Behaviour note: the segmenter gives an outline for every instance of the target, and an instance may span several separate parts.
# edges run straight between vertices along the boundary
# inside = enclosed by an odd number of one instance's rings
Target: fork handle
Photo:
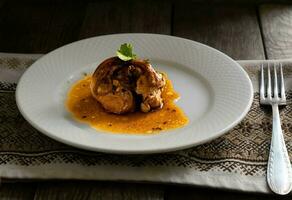
[[[267,172],[267,180],[270,187],[272,191],[278,194],[283,194],[281,195],[287,194],[291,191],[292,187],[292,183],[291,174],[292,173],[290,159],[286,147],[281,127],[280,117],[279,113],[278,104],[272,104],[273,116],[272,132],[272,136],[269,156]]]

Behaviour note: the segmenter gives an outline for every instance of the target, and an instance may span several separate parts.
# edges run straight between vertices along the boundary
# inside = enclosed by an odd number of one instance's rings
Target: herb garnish
[[[136,58],[136,56],[137,55],[133,54],[133,46],[131,44],[125,43],[121,45],[119,51],[118,49],[116,53],[119,58],[124,61],[128,61]]]

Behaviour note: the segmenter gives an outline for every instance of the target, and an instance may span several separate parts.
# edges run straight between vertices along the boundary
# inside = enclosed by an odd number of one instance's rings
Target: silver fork
[[[272,191],[278,194],[282,195],[287,194],[291,191],[292,187],[292,176],[291,165],[285,143],[281,127],[278,105],[286,105],[286,100],[284,83],[282,63],[279,67],[280,69],[279,83],[280,81],[280,86],[279,88],[277,68],[276,64],[274,64],[273,74],[273,84],[272,83],[270,66],[268,64],[267,71],[267,75],[265,77],[263,64],[261,67],[261,72],[260,95],[260,103],[266,105],[271,105],[272,107],[273,118],[272,129],[272,136],[269,156],[267,170],[267,181],[269,186]],[[272,85],[274,90],[272,92]],[[267,80],[264,79],[267,76]]]

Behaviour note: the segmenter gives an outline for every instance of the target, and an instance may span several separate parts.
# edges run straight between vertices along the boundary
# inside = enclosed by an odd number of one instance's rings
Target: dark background
[[[235,59],[260,59],[286,58],[291,55],[283,50],[283,45],[287,49],[291,47],[291,11],[289,1],[239,0],[183,0],[179,1],[151,0],[134,1],[126,0],[75,1],[63,0],[28,1],[0,0],[0,52],[30,53],[46,53],[65,44],[81,39],[105,34],[139,32],[166,34],[189,38],[212,46],[226,53]],[[265,2],[275,2],[272,5]]]

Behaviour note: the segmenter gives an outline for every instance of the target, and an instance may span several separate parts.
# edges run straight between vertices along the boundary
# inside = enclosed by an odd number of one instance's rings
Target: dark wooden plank
[[[80,33],[80,38],[83,38],[100,35],[116,33],[137,32],[159,33],[164,34],[170,34],[171,30],[171,3],[166,1],[156,1],[152,0],[140,1],[134,1],[126,0],[122,2],[120,1],[104,1],[92,2],[88,4],[85,17]]]
[[[34,198],[34,200],[59,199],[81,200],[90,198],[89,197],[91,188],[76,182],[76,181],[69,182],[69,181],[61,181],[57,182],[40,182],[36,191]]]
[[[263,194],[251,193],[232,191],[228,191],[217,189],[207,188],[189,187],[173,186],[168,188],[165,192],[165,200],[182,200],[180,199],[189,200],[194,200],[198,199],[203,200],[276,200],[274,199],[281,200],[286,200],[291,199],[291,195],[285,196],[281,196],[273,194]]]
[[[0,199],[3,200],[33,200],[35,192],[36,186],[34,183],[3,183],[0,188]]]
[[[74,1],[74,4],[70,1],[64,0],[59,0],[53,3],[54,8],[48,29],[48,31],[42,39],[41,48],[44,52],[50,51],[56,48],[72,42],[77,40],[78,38],[79,31],[81,27],[85,12],[86,4],[82,1]]]
[[[264,41],[266,49],[267,57],[270,59],[292,58],[292,5],[262,5],[259,9],[260,18],[261,22]]]
[[[0,26],[2,27],[0,33],[0,51],[5,52],[37,53],[45,53],[65,44],[73,41],[77,39],[80,27],[83,20],[85,7],[87,5],[80,1],[74,1],[74,3],[65,0],[59,1],[50,0],[44,1],[29,0],[23,1],[12,0],[4,4],[2,11],[0,14]]]
[[[82,181],[61,181],[57,182],[51,182],[41,183],[37,189],[35,195],[34,200],[59,199],[82,200],[84,199],[93,200],[97,199],[102,200],[134,200],[138,199],[145,200],[159,200],[164,199],[164,194],[161,186],[150,185],[142,184],[118,183],[104,182]]]
[[[8,0],[0,0],[0,12],[2,7],[7,1]]]
[[[179,3],[175,4],[174,13],[174,18],[173,31],[174,35],[180,36],[204,43],[224,52],[235,59],[265,59],[264,52],[259,25],[257,20],[256,7],[243,5],[217,5],[212,4],[208,5],[204,4],[198,4],[190,2],[191,3]]]
[[[180,2],[190,2],[190,1],[198,3],[212,3],[210,4],[216,3],[233,4],[253,4],[251,5],[266,3],[291,3],[291,0],[180,0]],[[173,2],[178,1],[176,0],[172,0]]]

